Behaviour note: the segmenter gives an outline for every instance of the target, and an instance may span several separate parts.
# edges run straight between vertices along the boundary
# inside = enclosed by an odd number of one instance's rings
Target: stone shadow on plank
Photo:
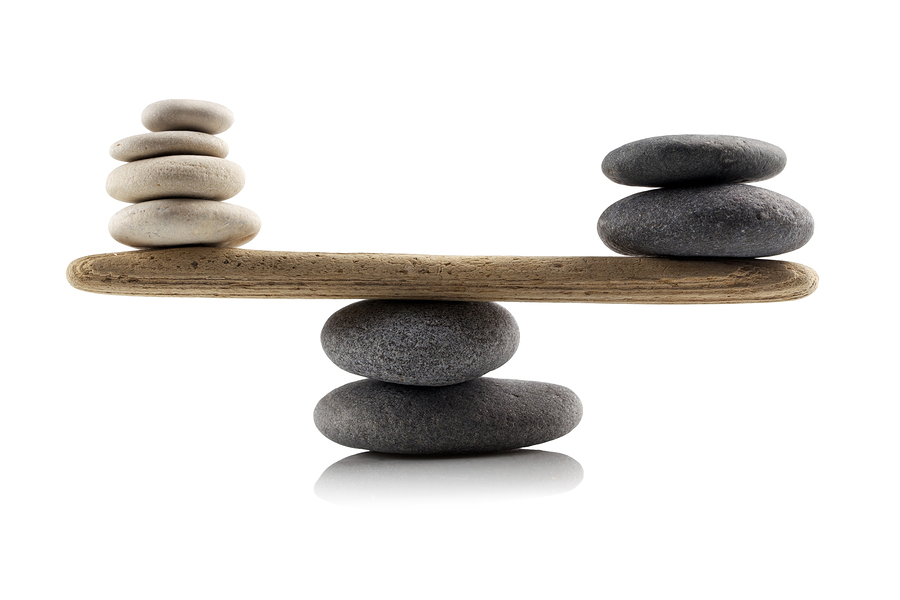
[[[526,449],[497,453],[450,456],[418,456],[365,452],[349,456],[333,464],[324,471],[313,489],[319,498],[335,504],[349,506],[364,506],[451,503],[479,503],[554,495],[570,491],[578,486],[583,478],[583,469],[577,461],[562,453]]]

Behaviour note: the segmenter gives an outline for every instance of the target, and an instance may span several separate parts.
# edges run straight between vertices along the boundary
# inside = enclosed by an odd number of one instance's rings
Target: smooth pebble
[[[162,156],[177,155],[200,155],[224,158],[228,155],[229,149],[227,143],[220,138],[204,133],[192,131],[164,131],[137,135],[122,139],[110,146],[110,154],[114,159],[127,162]]]
[[[401,385],[366,379],[347,384],[327,394],[314,409],[314,421],[321,433],[336,443],[346,446],[380,452],[406,454],[436,454],[488,452],[510,450],[547,442],[567,434],[578,425],[582,416],[582,403],[571,390],[559,385],[539,382],[488,378],[479,378],[456,385],[435,387]]]
[[[214,135],[225,131],[234,123],[234,114],[226,107],[216,103],[202,100],[170,99],[155,102],[147,106],[141,114],[141,122],[149,130],[154,132],[182,130],[197,131]]]
[[[602,171],[610,180],[624,185],[654,187],[697,185],[724,183],[744,183],[769,179],[782,171],[786,164],[786,154],[781,148],[766,142],[742,137],[719,135],[672,135],[648,138],[629,143],[610,152],[602,162]]]
[[[321,341],[325,353],[337,366],[353,374],[393,383],[429,386],[451,385],[476,378],[503,365],[515,354],[520,338],[517,323],[508,310],[496,303],[398,300],[365,300],[347,306],[333,314],[322,328]]]
[[[113,238],[123,244],[137,248],[157,248],[190,245],[198,245],[224,247],[238,247],[252,240],[261,229],[261,220],[256,213],[246,208],[228,203],[186,199],[160,199],[140,203],[124,208],[113,215],[109,222],[109,231]]]
[[[661,188],[637,193],[614,203],[603,212],[598,222],[598,232],[602,241],[611,249],[620,254],[645,256],[755,258],[782,254],[798,249],[808,242],[814,232],[814,221],[808,210],[789,198],[766,189],[748,185],[732,184],[682,188]]]
[[[239,165],[225,159],[207,156],[176,155],[151,158],[127,163],[116,168],[109,174],[106,184],[107,193],[115,199],[131,203],[164,198],[190,198],[212,200],[225,200],[238,194],[245,184],[245,173]]]

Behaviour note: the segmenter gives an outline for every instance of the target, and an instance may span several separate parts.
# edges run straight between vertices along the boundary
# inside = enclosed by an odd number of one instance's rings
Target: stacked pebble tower
[[[222,202],[236,195],[244,186],[245,174],[239,165],[227,160],[228,144],[214,135],[228,130],[234,120],[233,112],[217,103],[195,100],[164,100],[148,105],[141,114],[141,122],[151,132],[122,139],[111,146],[110,156],[126,163],[111,172],[106,181],[107,192],[115,199],[134,204],[114,214],[109,223],[109,232],[118,242],[137,248],[157,248],[194,245],[225,247],[238,247],[254,239],[262,225],[260,219],[252,210]]]
[[[621,254],[643,256],[726,258],[756,258],[786,253],[804,246],[813,235],[814,223],[810,212],[791,199],[766,189],[743,184],[772,178],[785,168],[785,152],[772,144],[747,138],[719,135],[674,135],[644,139],[627,144],[609,153],[603,160],[602,170],[609,179],[619,184],[659,188],[631,195],[609,206],[601,215],[598,224],[599,237],[610,249]]]
[[[337,388],[325,396],[314,409],[314,422],[324,436],[342,445],[379,452],[406,454],[452,454],[505,451],[546,442],[565,435],[577,426],[582,416],[582,403],[572,391],[562,386],[537,382],[482,377],[505,363],[514,355],[519,343],[519,327],[511,314],[497,303],[405,300],[363,300],[339,310],[327,320],[320,337],[325,354],[341,369],[366,378]]]

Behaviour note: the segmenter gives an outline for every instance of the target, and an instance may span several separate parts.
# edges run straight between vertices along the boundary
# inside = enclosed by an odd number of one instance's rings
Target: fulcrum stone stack
[[[498,303],[408,300],[366,300],[346,306],[328,318],[320,337],[325,354],[341,369],[367,378],[342,386],[326,395],[314,409],[314,422],[322,434],[344,446],[381,452],[407,454],[455,454],[510,450],[553,440],[572,431],[582,418],[582,403],[570,389],[550,383],[482,377],[505,363],[514,355],[519,343],[519,327],[511,314]]]

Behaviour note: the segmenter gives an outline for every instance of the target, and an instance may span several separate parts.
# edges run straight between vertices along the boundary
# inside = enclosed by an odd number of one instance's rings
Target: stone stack
[[[565,435],[579,423],[582,415],[582,403],[570,389],[554,384],[482,377],[507,362],[519,346],[519,327],[510,313],[497,303],[405,300],[366,300],[349,305],[329,317],[320,336],[325,353],[339,368],[366,378],[343,386],[327,394],[314,409],[315,426],[328,438],[342,445],[373,451],[404,454],[450,454],[505,451],[546,442]]]
[[[598,223],[599,236],[609,248],[621,254],[643,256],[727,258],[755,258],[782,254],[801,248],[812,237],[814,225],[812,215],[795,201],[769,190],[743,184],[772,178],[784,169],[787,160],[784,151],[769,143],[740,137],[717,135],[676,135],[650,138],[630,143],[609,153],[602,162],[603,173],[615,183],[658,188],[631,195],[613,204],[602,213]]]
[[[240,166],[227,160],[228,144],[215,135],[227,130],[234,121],[233,112],[217,103],[195,100],[163,100],[147,106],[141,114],[142,123],[151,132],[122,139],[111,146],[110,156],[126,163],[111,172],[106,183],[107,192],[115,199],[134,204],[114,214],[109,223],[110,235],[119,242],[137,248],[156,248],[195,245],[226,247],[239,247],[255,238],[261,226],[260,218],[251,210],[222,202],[236,195],[244,186],[246,176]]]

